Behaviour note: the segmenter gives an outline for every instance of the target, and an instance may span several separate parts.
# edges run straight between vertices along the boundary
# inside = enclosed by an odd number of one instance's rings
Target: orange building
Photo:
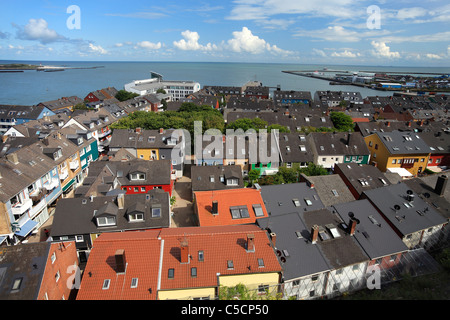
[[[238,189],[213,191],[203,191],[194,193],[194,210],[200,226],[219,226],[254,223],[258,218],[267,217],[268,214],[261,196],[260,190],[249,188],[242,188]]]

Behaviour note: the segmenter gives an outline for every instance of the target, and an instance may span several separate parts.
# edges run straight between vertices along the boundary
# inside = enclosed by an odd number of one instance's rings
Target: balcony
[[[102,132],[98,132],[98,139],[100,139],[107,136],[111,134],[113,132],[109,129],[106,131]]]
[[[17,202],[16,204],[12,205],[12,211],[13,215],[21,215],[31,208],[32,208],[33,202],[31,199],[25,199],[23,203],[21,202]]]
[[[48,191],[52,191],[54,189],[58,187],[59,183],[60,182],[56,179],[50,179],[52,180],[48,180],[46,184],[44,184],[44,188]]]
[[[80,162],[78,160],[74,160],[70,162],[69,165],[70,169],[74,171],[78,169],[80,166]]]
[[[67,169],[65,169],[61,171],[59,176],[60,180],[61,180],[63,181],[67,179],[69,175]]]
[[[32,218],[33,218],[39,213],[46,207],[47,203],[45,198],[42,199],[42,200],[32,207],[29,213],[29,217]]]

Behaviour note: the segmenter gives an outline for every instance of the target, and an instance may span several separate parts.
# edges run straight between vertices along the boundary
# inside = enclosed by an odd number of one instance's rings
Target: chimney
[[[311,231],[311,240],[312,244],[315,244],[317,241],[318,237],[319,227],[317,225],[313,225]]]
[[[160,128],[159,131],[160,134],[163,134],[164,130],[163,128]]]
[[[434,192],[436,193],[440,196],[443,196],[445,191],[448,179],[446,175],[440,175],[437,180]]]
[[[247,237],[247,252],[253,252],[255,251],[254,236],[255,238],[254,234],[248,234]]]
[[[274,232],[270,233],[270,236],[273,246],[276,247],[276,233],[272,233]]]
[[[2,142],[5,143],[8,139],[9,136],[5,135],[3,135],[2,138]]]
[[[180,245],[181,251],[180,262],[183,263],[189,263],[189,248],[187,239],[185,238],[181,243],[181,247]]]
[[[411,127],[412,123],[412,121],[408,121],[407,123],[407,127]]]
[[[351,134],[349,131],[347,138],[347,143],[345,144],[350,145]]]
[[[115,253],[116,271],[117,273],[121,273],[125,272],[126,266],[126,262],[124,249],[118,249]]]
[[[388,122],[390,121],[386,122],[386,126],[389,127],[390,127],[390,122]]]
[[[357,223],[357,220],[355,218],[351,218],[349,222],[348,231],[351,237],[352,236],[354,235]]]
[[[212,213],[213,215],[217,215],[218,213],[218,202],[219,201],[216,200],[212,201]]]
[[[122,193],[123,194],[118,194],[117,197],[117,204],[119,209],[124,209],[124,194]]]
[[[140,134],[142,130],[140,127],[137,127],[135,130],[136,133]]]
[[[15,153],[9,153],[11,154],[7,154],[6,158],[8,158],[6,159],[14,164],[18,164],[19,163],[17,154]]]
[[[42,143],[46,146],[50,145],[49,144],[48,137],[42,139]]]

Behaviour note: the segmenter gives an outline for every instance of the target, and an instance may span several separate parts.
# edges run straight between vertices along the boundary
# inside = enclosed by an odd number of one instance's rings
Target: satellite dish
[[[425,198],[429,198],[430,196],[430,194],[426,192],[426,193],[423,194]]]
[[[354,217],[354,213],[353,212],[349,212],[348,215],[349,217],[353,218]]]
[[[394,209],[396,210],[400,210],[401,207],[398,205],[394,205]]]
[[[407,192],[405,192],[409,195],[412,195],[413,193],[413,191],[411,190],[407,190]]]
[[[286,258],[285,257],[281,257],[280,259],[282,263],[285,263],[286,262]]]

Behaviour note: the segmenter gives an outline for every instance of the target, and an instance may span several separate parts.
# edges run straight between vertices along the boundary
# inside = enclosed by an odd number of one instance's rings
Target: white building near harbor
[[[161,75],[156,74],[152,72],[153,78],[141,80],[135,80],[131,82],[124,85],[124,89],[129,92],[137,93],[139,95],[156,94],[158,89],[164,89],[166,93],[170,95],[173,101],[181,99],[200,90],[200,83],[193,81],[169,81],[163,80]]]

